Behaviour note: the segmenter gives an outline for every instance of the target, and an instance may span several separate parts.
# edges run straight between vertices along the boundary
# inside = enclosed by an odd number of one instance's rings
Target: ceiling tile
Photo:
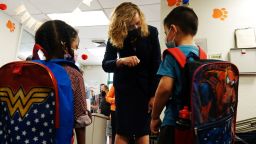
[[[147,5],[139,6],[141,10],[144,14],[146,18],[146,21],[160,21],[160,4],[155,4],[153,5]]]
[[[108,26],[93,26],[89,27],[76,27],[76,29],[78,29],[79,34],[81,38],[95,39],[100,38],[100,39],[105,38],[103,39],[107,38],[107,36]]]
[[[146,21],[150,22],[151,21],[160,21],[160,4],[154,4],[152,5],[147,5],[139,6],[141,10],[144,14],[146,18]],[[115,10],[112,8],[110,9],[104,9],[105,12],[108,18],[110,18],[112,14],[112,12]]]
[[[80,11],[88,11],[97,10],[101,10],[102,9],[97,0],[94,0],[92,1],[90,6],[87,6],[86,4],[80,3],[82,4],[78,7],[82,10]]]
[[[46,14],[53,13],[66,13],[71,12],[76,8],[77,8],[81,1],[73,0],[28,0],[34,7],[40,10],[44,13]]]
[[[110,8],[108,9],[104,9],[104,11],[108,18],[110,18],[112,14],[112,13],[114,10],[114,8]]]
[[[123,2],[120,0],[98,0],[100,4],[101,4],[103,8],[113,8],[117,6],[121,3]]]
[[[39,8],[36,7],[38,6],[32,5],[34,4],[29,2],[31,1],[27,0],[23,0],[25,6],[28,11],[31,15],[34,14],[42,14],[42,13]]]
[[[39,21],[44,22],[48,20],[50,20],[49,17],[44,14],[40,14],[38,15],[32,15],[32,17]]]

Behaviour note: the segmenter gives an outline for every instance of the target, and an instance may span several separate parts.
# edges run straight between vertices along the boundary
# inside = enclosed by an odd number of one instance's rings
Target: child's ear
[[[177,26],[176,26],[173,24],[172,23],[170,30],[171,28],[173,32],[177,33],[178,29],[177,31]]]

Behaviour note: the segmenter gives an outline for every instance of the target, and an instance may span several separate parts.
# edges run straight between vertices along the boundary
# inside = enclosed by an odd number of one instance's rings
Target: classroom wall
[[[17,49],[19,45],[19,42],[21,30],[21,26],[19,23],[9,16],[0,11],[0,45],[1,43],[0,50],[0,66],[1,66],[9,62],[16,60]],[[13,32],[9,31],[11,30],[7,28],[7,24],[8,20],[12,20],[10,21],[15,24],[15,28]],[[12,27],[11,23],[10,26],[8,27]]]
[[[81,68],[84,72],[83,77],[84,75],[84,80],[87,85],[91,87],[92,86],[97,89],[99,89],[101,83],[103,83],[107,84],[108,79],[108,75],[107,73],[103,71],[102,66],[81,66]],[[95,92],[98,93],[98,92],[99,91]]]
[[[189,6],[192,7],[197,14],[199,18],[199,29],[196,38],[199,39],[206,39],[207,43],[207,50],[208,54],[222,54],[222,59],[228,60],[228,53],[230,49],[235,47],[234,34],[234,30],[237,28],[252,27],[256,27],[256,16],[255,18],[256,8],[255,10],[256,1],[254,0],[217,0],[190,0]],[[238,120],[241,120],[253,117],[256,117],[256,102],[256,75],[240,75],[239,92],[238,116]],[[169,13],[172,8],[168,7],[166,0],[161,0],[161,20],[163,21],[164,17]],[[220,10],[223,14],[221,17],[215,18],[212,17],[213,13],[217,17],[217,14],[213,12],[216,8]],[[164,39],[163,26],[161,32],[161,43],[162,49],[165,49],[164,43]],[[225,20],[221,20],[222,17]],[[222,10],[222,8],[226,8]]]

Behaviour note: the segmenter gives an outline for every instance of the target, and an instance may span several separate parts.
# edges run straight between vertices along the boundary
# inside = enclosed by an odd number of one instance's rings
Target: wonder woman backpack
[[[68,61],[62,60],[44,61],[39,60],[32,62],[24,61],[12,62],[5,65],[0,68],[0,144],[6,143],[10,144],[27,143],[45,143],[70,144],[71,142],[74,119],[73,108],[74,107],[73,100],[73,95],[69,76],[65,70],[60,64],[67,64],[76,68],[76,66]]]
[[[233,64],[229,62],[216,60],[207,60],[206,55],[203,50],[199,47],[199,56],[192,53],[186,56],[179,48],[169,48],[164,51],[164,56],[168,54],[172,55],[178,63],[182,72],[182,88],[181,101],[179,115],[176,122],[175,135],[175,144],[233,144],[235,139],[235,128],[237,108],[238,98],[238,93],[239,73],[237,67]]]

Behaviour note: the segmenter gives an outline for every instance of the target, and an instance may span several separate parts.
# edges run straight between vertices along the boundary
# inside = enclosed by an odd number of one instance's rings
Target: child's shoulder
[[[80,72],[75,68],[69,65],[63,65],[63,67],[67,72],[69,75],[78,76],[76,77],[81,77],[82,76],[81,72]]]
[[[186,55],[190,53],[191,52],[196,53],[194,54],[198,54],[199,50],[197,46],[191,45],[181,45],[183,46],[179,46],[179,49]]]

